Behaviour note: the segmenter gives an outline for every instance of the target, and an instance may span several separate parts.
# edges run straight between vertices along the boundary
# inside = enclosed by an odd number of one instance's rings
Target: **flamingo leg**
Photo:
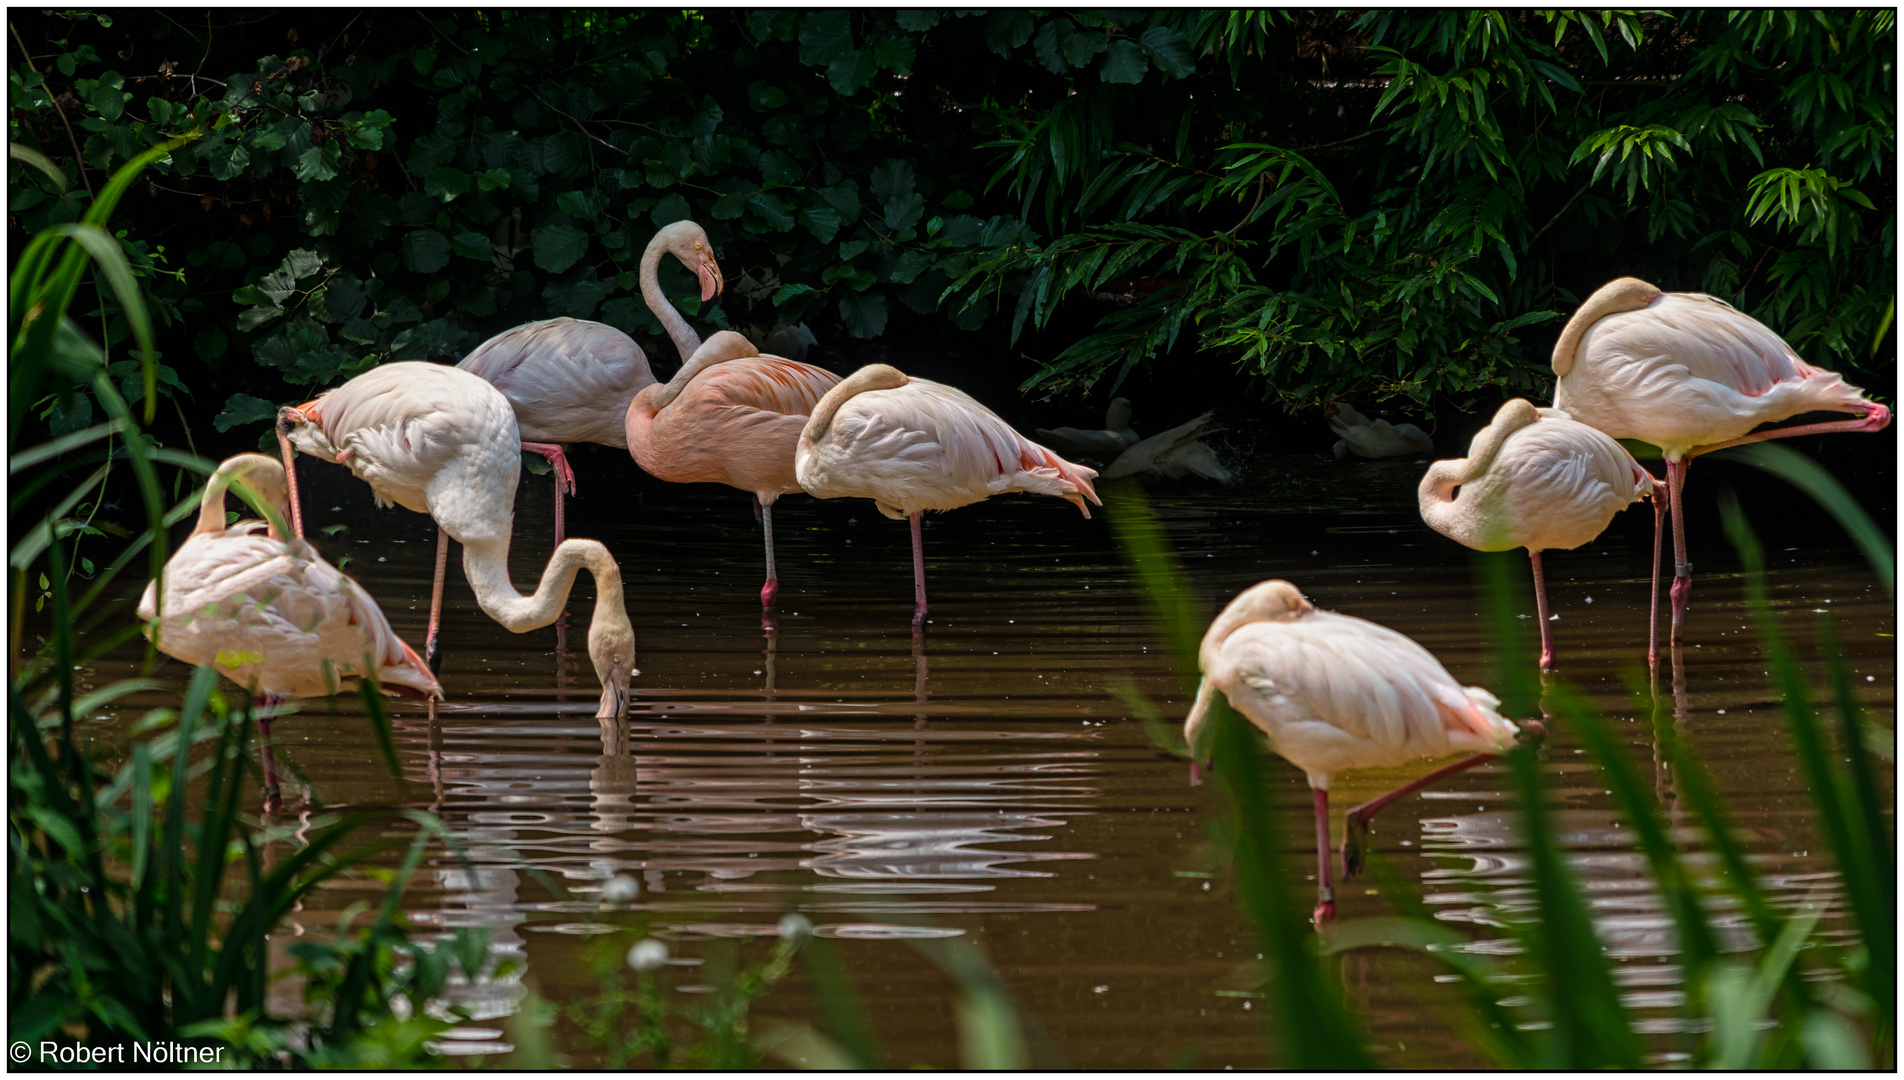
[[[928,612],[926,595],[922,541],[922,512],[916,512],[909,515],[911,528],[913,563],[915,582],[915,613],[913,619],[913,628],[916,634],[921,632]]]
[[[771,508],[771,503],[761,504],[756,495],[756,503],[763,529],[764,537],[766,568],[766,580],[761,591],[761,600],[763,608],[772,609],[777,599],[778,587],[775,559]]]
[[[441,660],[439,637],[441,617],[445,588],[448,552],[450,539],[446,530],[439,526],[437,550],[435,560],[429,622],[426,637],[425,660],[433,676],[440,676]]]
[[[301,540],[304,535],[301,516],[301,501],[298,490],[297,477],[294,461],[294,452],[290,439],[280,430],[278,437],[286,475],[288,494],[294,535]]]
[[[1313,922],[1319,927],[1333,921],[1336,915],[1335,898],[1331,873],[1331,850],[1328,811],[1328,792],[1320,788],[1312,788],[1315,811],[1317,846],[1317,888],[1318,901],[1312,916]]]
[[[255,698],[256,719],[260,734],[260,756],[265,780],[264,809],[265,813],[276,813],[283,808],[279,781],[270,745],[270,720],[266,714],[266,710],[275,710],[285,699],[275,695],[261,694]]]
[[[1555,657],[1549,620],[1549,611],[1544,586],[1544,577],[1539,550],[1529,549],[1529,553],[1533,572],[1537,610],[1541,634],[1540,669],[1544,672],[1552,669]]]
[[[538,454],[548,459],[555,473],[555,543],[558,547],[564,541],[564,488],[568,494],[574,494],[576,490],[574,475],[560,444],[522,442],[521,446],[524,451]]]
[[[1656,481],[1656,487],[1651,499],[1655,512],[1655,539],[1651,586],[1649,596],[1649,643],[1648,652],[1649,668],[1656,668],[1658,660],[1657,630],[1661,556],[1664,533],[1664,516],[1666,512],[1666,497]]]
[[[1669,643],[1674,646],[1681,644],[1683,622],[1691,587],[1691,575],[1692,567],[1687,558],[1684,530],[1683,484],[1689,465],[1688,458],[1677,461],[1667,461],[1668,486],[1675,556],[1674,579],[1669,591],[1672,604]]]
[[[1849,432],[1875,432],[1888,426],[1891,418],[1888,408],[1880,404],[1866,403],[1864,415],[1857,420],[1818,423],[1761,431],[1723,442],[1695,448],[1686,454],[1688,458],[1724,448],[1765,440],[1815,434]]]
[[[1497,755],[1483,754],[1473,756],[1437,770],[1366,802],[1350,809],[1345,816],[1345,839],[1342,849],[1343,875],[1346,880],[1360,872],[1366,837],[1371,819],[1382,808],[1395,801],[1441,780],[1493,759]]]

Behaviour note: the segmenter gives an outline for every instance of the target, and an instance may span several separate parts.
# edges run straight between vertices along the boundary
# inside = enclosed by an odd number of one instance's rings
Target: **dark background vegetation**
[[[1316,406],[1337,394],[1443,420],[1448,448],[1500,397],[1548,394],[1550,342],[1579,298],[1619,273],[1722,296],[1781,331],[1803,355],[1890,399],[1894,362],[1886,333],[1894,294],[1894,14],[1881,11],[1594,13],[1489,12],[811,11],[291,10],[11,11],[9,135],[58,163],[68,190],[15,162],[10,171],[10,239],[80,215],[109,170],[166,135],[202,125],[216,129],[147,172],[114,217],[161,322],[158,441],[216,455],[253,446],[274,410],[390,359],[452,360],[491,334],[526,320],[566,315],[614,323],[674,362],[634,287],[640,251],[659,224],[692,216],[719,245],[729,292],[705,311],[671,259],[662,280],[700,327],[808,323],[838,370],[879,356],[967,387],[1015,420],[1047,397],[1041,418],[1094,420],[1112,389],[1139,392],[1150,428],[1218,403],[1233,417],[1295,412],[1291,448],[1323,438]],[[144,392],[111,298],[76,307],[136,405]],[[23,444],[100,419],[83,385],[30,402]]]

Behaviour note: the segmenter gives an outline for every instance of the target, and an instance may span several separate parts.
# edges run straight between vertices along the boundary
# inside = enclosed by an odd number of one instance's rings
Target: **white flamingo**
[[[1101,504],[1092,486],[1095,470],[1069,462],[1021,435],[991,411],[955,387],[907,376],[889,365],[877,364],[861,368],[827,392],[812,412],[797,442],[795,473],[801,488],[817,498],[866,497],[888,518],[911,520],[915,583],[914,630],[922,627],[927,611],[921,529],[922,512],[948,510],[1011,491],[1046,494],[1069,500],[1089,518],[1085,499]]]
[[[603,688],[598,718],[619,718],[628,703],[628,682],[634,674],[635,637],[626,612],[619,568],[604,546],[594,540],[570,539],[557,546],[534,595],[522,597],[510,582],[507,560],[513,525],[513,504],[519,476],[519,429],[509,402],[490,383],[461,369],[417,361],[381,365],[306,404],[280,409],[278,431],[289,461],[289,447],[347,466],[373,488],[379,506],[394,503],[432,516],[440,526],[426,654],[434,671],[441,661],[437,643],[449,537],[462,544],[464,570],[482,610],[510,631],[521,633],[552,623],[562,611],[577,571],[586,568],[595,579],[597,593],[588,639],[589,654]],[[288,470],[294,523],[302,534],[294,471]]]
[[[1324,409],[1332,431],[1340,437],[1333,447],[1333,454],[1339,461],[1352,453],[1363,459],[1434,454],[1433,441],[1421,428],[1409,423],[1395,425],[1384,419],[1371,420],[1346,402],[1331,402]]]
[[[1774,331],[1715,297],[1694,293],[1667,293],[1637,278],[1623,277],[1602,286],[1574,313],[1556,343],[1551,364],[1558,377],[1554,407],[1616,438],[1634,438],[1660,447],[1666,460],[1666,489],[1672,515],[1675,555],[1670,642],[1679,644],[1692,573],[1683,538],[1682,487],[1691,458],[1717,449],[1760,440],[1821,433],[1882,430],[1890,421],[1890,412],[1836,374],[1805,363]],[[1814,411],[1860,413],[1859,420],[1818,423],[1754,432],[1759,425]]]
[[[1359,618],[1316,609],[1289,581],[1267,580],[1237,595],[1212,623],[1202,639],[1198,659],[1203,678],[1184,732],[1194,754],[1201,743],[1200,730],[1212,719],[1217,693],[1266,735],[1274,751],[1304,771],[1312,789],[1316,823],[1318,904],[1313,917],[1319,925],[1335,918],[1327,796],[1334,774],[1346,769],[1388,767],[1461,753],[1477,755],[1436,771],[1348,811],[1343,856],[1345,878],[1357,871],[1361,838],[1374,814],[1387,804],[1429,784],[1482,762],[1512,745],[1517,727],[1498,713],[1499,700],[1480,687],[1462,687],[1424,647],[1394,630]]]
[[[381,687],[442,698],[440,686],[421,658],[397,636],[372,596],[300,539],[283,535],[287,514],[285,469],[271,458],[253,452],[226,459],[212,475],[201,498],[197,526],[165,565],[162,578],[149,583],[137,607],[146,633],[162,652],[193,665],[207,664],[255,696],[268,812],[281,808],[278,779],[268,743],[270,719],[286,697],[330,696],[372,672]],[[250,487],[278,515],[274,521],[244,520],[225,525],[225,496],[234,481]]]

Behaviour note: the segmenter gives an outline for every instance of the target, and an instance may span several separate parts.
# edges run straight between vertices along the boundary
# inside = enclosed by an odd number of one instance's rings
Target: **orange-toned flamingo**
[[[252,453],[229,457],[213,474],[202,496],[196,528],[166,564],[161,579],[149,583],[137,608],[147,634],[162,652],[191,664],[208,664],[256,697],[267,812],[282,808],[279,784],[269,745],[269,722],[286,697],[330,696],[371,672],[382,687],[442,698],[442,689],[421,658],[396,635],[374,598],[300,539],[286,536],[286,475],[281,464],[263,455]],[[245,520],[225,525],[225,496],[235,481],[252,488],[272,509],[273,521]]]
[[[1239,594],[1210,625],[1200,644],[1199,665],[1203,676],[1196,702],[1186,720],[1185,736],[1196,754],[1218,693],[1267,736],[1274,751],[1304,771],[1313,792],[1317,839],[1318,925],[1335,918],[1327,796],[1334,774],[1346,769],[1397,766],[1458,753],[1475,754],[1347,811],[1343,876],[1357,872],[1361,838],[1375,813],[1391,802],[1508,749],[1517,735],[1516,725],[1498,714],[1499,700],[1480,687],[1462,687],[1424,647],[1394,630],[1359,618],[1316,609],[1289,581],[1267,580]]]
[[[1418,487],[1422,519],[1437,531],[1473,549],[1490,552],[1526,547],[1532,564],[1541,634],[1541,668],[1550,670],[1555,660],[1541,561],[1542,550],[1576,548],[1601,535],[1615,514],[1640,498],[1661,495],[1657,482],[1611,437],[1554,409],[1541,409],[1518,397],[1503,404],[1490,424],[1474,436],[1467,458],[1440,461],[1431,465]]]
[[[1889,409],[1866,398],[1837,374],[1805,363],[1774,331],[1715,297],[1694,293],[1667,293],[1635,277],[1614,279],[1591,295],[1569,320],[1553,350],[1552,367],[1558,377],[1554,407],[1616,438],[1634,438],[1660,447],[1667,462],[1666,488],[1672,516],[1675,557],[1670,642],[1678,645],[1692,576],[1684,541],[1682,487],[1691,458],[1714,450],[1761,440],[1831,432],[1876,432],[1890,423]],[[1757,426],[1813,411],[1860,413],[1859,420],[1817,423],[1753,432]]]
[[[798,439],[795,474],[801,488],[818,498],[867,497],[887,518],[911,520],[915,582],[914,631],[921,629],[927,613],[920,514],[952,509],[1010,491],[1046,494],[1069,500],[1089,518],[1085,499],[1101,504],[1091,483],[1097,471],[1069,462],[1022,435],[980,403],[956,388],[909,376],[886,364],[863,367],[827,392],[813,411]]]
[[[809,414],[839,377],[824,369],[775,356],[759,354],[742,334],[723,330],[711,336],[667,383],[650,386],[636,394],[625,415],[626,444],[637,463],[650,474],[670,482],[715,482],[751,492],[765,533],[766,579],[760,594],[763,607],[773,607],[778,591],[772,528],[772,505],[779,496],[803,490],[795,475],[795,446]]]

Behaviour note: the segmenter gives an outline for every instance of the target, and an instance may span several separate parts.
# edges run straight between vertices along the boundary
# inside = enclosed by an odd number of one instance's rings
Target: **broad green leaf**
[[[1144,50],[1136,43],[1126,40],[1120,40],[1112,43],[1108,48],[1100,68],[1100,78],[1104,83],[1125,84],[1137,84],[1142,82],[1147,66]]]
[[[214,429],[223,432],[239,426],[275,420],[278,410],[277,406],[266,400],[244,393],[237,393],[228,398],[224,408],[213,420]]]
[[[589,238],[587,233],[565,221],[558,221],[538,227],[534,233],[533,245],[535,266],[559,274],[574,266],[587,252]],[[448,245],[445,241],[445,262],[447,258]]]
[[[872,338],[884,333],[888,315],[885,298],[877,294],[850,292],[841,296],[838,305],[839,313],[848,332],[857,338]]]
[[[429,229],[415,229],[405,233],[401,241],[402,254],[405,265],[414,272],[427,274],[433,273],[443,268],[448,262],[450,251],[449,241],[440,233]]]

